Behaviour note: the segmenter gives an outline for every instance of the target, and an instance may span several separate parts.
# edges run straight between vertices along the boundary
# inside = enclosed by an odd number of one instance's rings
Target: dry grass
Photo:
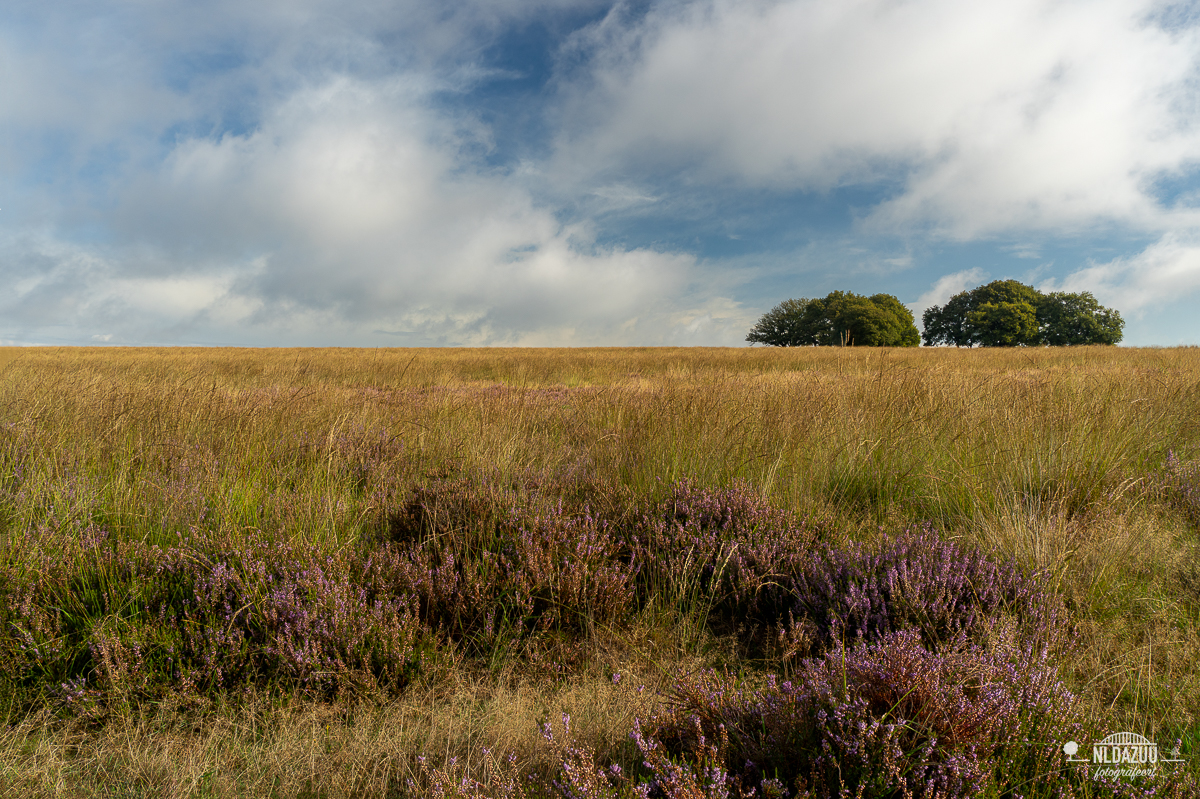
[[[642,493],[681,476],[721,485],[741,477],[797,510],[880,520],[890,514],[934,519],[948,526],[1008,513],[1014,502],[1056,503],[1072,514],[1101,503],[1161,462],[1168,448],[1191,449],[1200,438],[1197,350],[1076,349],[1050,351],[637,350],[357,351],[335,350],[28,350],[1,371],[0,394],[9,424],[36,433],[43,458],[82,461],[93,469],[118,463],[125,480],[108,482],[106,503],[132,523],[163,504],[146,472],[187,452],[208,482],[229,487],[217,510],[234,525],[248,523],[246,507],[283,500],[306,536],[352,536],[360,509],[348,504],[338,476],[306,463],[303,491],[285,494],[269,464],[282,440],[302,433],[318,444],[366,430],[380,430],[403,441],[409,480],[445,468],[486,465],[507,476],[593,472]]]
[[[54,349],[0,350],[0,442],[7,474],[0,474],[0,540],[37,525],[103,525],[122,536],[166,545],[199,533],[235,545],[248,527],[337,549],[380,527],[411,490],[440,476],[484,471],[514,485],[552,484],[591,497],[655,497],[681,477],[720,487],[744,479],[783,507],[818,520],[835,536],[862,537],[922,519],[1051,575],[1075,616],[1081,647],[1064,670],[1086,699],[1096,726],[1186,737],[1200,731],[1200,588],[1197,529],[1161,501],[1158,478],[1168,451],[1200,457],[1200,349],[1071,348],[1026,350],[658,349],[504,350],[256,350]],[[100,727],[39,717],[15,719],[0,737],[0,790],[29,796],[377,796],[420,776],[414,757],[459,758],[478,769],[484,746],[517,753],[521,767],[536,767],[545,754],[536,723],[567,710],[601,751],[618,751],[661,675],[730,660],[717,643],[649,621],[635,630],[591,637],[574,673],[549,679],[510,661],[490,671],[449,655],[438,676],[392,702],[339,705],[265,699],[206,710],[131,711]],[[643,696],[611,681],[615,670],[651,687]]]
[[[635,717],[648,717],[680,670],[697,670],[703,661],[681,649],[681,641],[663,640],[660,630],[625,633],[619,647],[597,641],[584,670],[561,680],[541,680],[507,670],[499,675],[460,665],[394,699],[331,704],[298,697],[262,697],[238,704],[209,703],[147,708],[116,717],[100,726],[79,720],[65,722],[46,712],[19,720],[0,732],[0,785],[1,795],[92,797],[125,796],[184,797],[318,796],[337,797],[398,795],[410,789],[418,796],[427,788],[429,775],[422,770],[418,756],[440,766],[454,758],[474,773],[482,773],[487,750],[514,755],[513,771],[550,773],[557,764],[556,751],[541,738],[538,725],[548,720],[561,731],[561,715],[568,714],[582,741],[604,756],[615,756],[631,747],[627,738]]]

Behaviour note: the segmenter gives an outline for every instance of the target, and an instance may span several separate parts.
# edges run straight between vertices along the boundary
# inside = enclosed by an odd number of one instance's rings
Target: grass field
[[[803,796],[1056,796],[1200,796],[1200,349],[861,350],[825,349],[339,350],[0,349],[0,709],[0,793],[58,796]],[[1121,730],[1142,734],[1184,763],[1159,765],[1154,778],[1104,780],[1065,763],[1064,742],[1092,743]]]

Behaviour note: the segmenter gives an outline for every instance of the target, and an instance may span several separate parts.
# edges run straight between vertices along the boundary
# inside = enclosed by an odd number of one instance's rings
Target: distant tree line
[[[867,297],[848,292],[835,291],[823,298],[815,299],[802,298],[786,300],[764,315],[751,330],[746,341],[774,346],[870,346],[915,347],[921,341],[911,313],[894,295],[878,294]]]
[[[1044,294],[1031,287],[1012,280],[997,281],[955,295],[945,305],[928,308],[923,315],[923,341],[926,346],[942,344],[960,347],[985,346],[1054,346],[1100,344],[1114,345],[1122,339],[1124,322],[1117,310],[1101,306],[1090,292],[1069,293],[1059,292]]]
[[[1122,339],[1124,322],[1117,310],[1101,306],[1091,293],[1042,292],[1014,280],[996,281],[953,296],[945,305],[931,307],[923,313],[924,334],[918,332],[911,312],[892,294],[865,296],[836,290],[823,298],[787,299],[763,315],[747,336],[747,342],[785,347],[800,346],[878,346],[901,347],[917,346],[923,338],[925,346],[952,345],[959,347],[1056,346],[1118,343]]]

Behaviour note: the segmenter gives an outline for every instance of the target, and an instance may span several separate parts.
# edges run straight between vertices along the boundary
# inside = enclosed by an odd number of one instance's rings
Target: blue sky
[[[844,291],[893,293],[916,312],[990,279],[1014,278],[1047,290],[1088,290],[1125,317],[1127,345],[1200,345],[1200,5],[1141,1],[721,0],[616,3],[598,0],[197,0],[185,3],[10,0],[0,6],[0,344],[425,345],[741,345],[756,318],[783,299]]]

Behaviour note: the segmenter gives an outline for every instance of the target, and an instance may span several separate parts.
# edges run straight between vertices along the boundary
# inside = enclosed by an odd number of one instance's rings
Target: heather
[[[1194,795],[1200,654],[1196,500],[1200,484],[1200,358],[1195,351],[1070,348],[1013,351],[685,350],[432,351],[24,350],[0,370],[0,696],[8,721],[0,745],[0,787],[33,795],[322,796],[1029,796]],[[1061,745],[1136,730],[1188,761],[1151,780],[1100,781],[1066,766]]]
[[[958,640],[935,653],[922,645],[920,632],[910,628],[850,647],[839,643],[822,657],[804,661],[790,680],[779,682],[771,676],[764,687],[749,691],[722,675],[711,673],[680,687],[669,711],[655,721],[653,734],[671,748],[699,760],[712,741],[733,792],[753,787],[766,794],[768,784],[794,787],[796,795],[828,797],[852,795],[976,796],[995,784],[1019,785],[1056,770],[1057,751],[1049,747],[1028,747],[1029,741],[1079,738],[1071,693],[1058,681],[1044,649],[1011,640],[987,648]]]
[[[928,526],[901,531],[872,548],[857,542],[839,549],[826,548],[795,575],[793,618],[806,618],[815,628],[815,637],[824,644],[874,638],[903,629],[919,629],[926,645],[935,648],[944,641],[951,643],[986,632],[1001,619],[1012,615],[1022,621],[1032,639],[1055,639],[1062,617],[1057,598],[1042,589],[1037,579],[1011,561],[999,563],[972,546],[942,540]]]
[[[506,646],[530,647],[543,635],[566,637],[627,623],[634,612],[672,597],[671,612],[687,612],[678,602],[701,602],[726,614],[763,605],[761,598],[805,553],[798,531],[770,525],[787,519],[741,486],[722,492],[698,491],[684,484],[640,518],[606,519],[583,506],[529,502],[481,476],[419,491],[375,534],[331,552],[312,543],[274,540],[259,529],[239,536],[237,549],[197,535],[168,546],[119,539],[96,525],[66,531],[44,524],[9,542],[6,551],[4,673],[12,700],[27,705],[49,691],[67,705],[177,692],[239,690],[271,686],[335,696],[344,691],[402,690],[441,642],[478,655]],[[464,532],[471,518],[489,520],[470,534]]]

